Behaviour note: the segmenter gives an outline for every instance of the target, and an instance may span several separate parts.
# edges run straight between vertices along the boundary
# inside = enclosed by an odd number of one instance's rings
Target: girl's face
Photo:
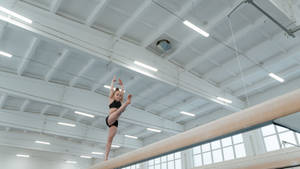
[[[119,101],[121,100],[121,95],[120,91],[115,91],[114,96],[114,100]]]

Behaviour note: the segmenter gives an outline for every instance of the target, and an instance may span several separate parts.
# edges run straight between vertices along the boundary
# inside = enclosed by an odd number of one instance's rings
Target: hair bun
[[[116,88],[115,91],[119,91],[119,88]]]

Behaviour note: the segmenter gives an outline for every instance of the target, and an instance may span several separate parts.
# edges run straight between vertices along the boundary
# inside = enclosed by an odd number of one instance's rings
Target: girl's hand
[[[122,87],[123,84],[120,78],[119,79],[119,83]]]

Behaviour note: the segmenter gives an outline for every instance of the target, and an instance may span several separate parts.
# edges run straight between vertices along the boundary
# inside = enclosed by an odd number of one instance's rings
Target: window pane
[[[160,164],[156,164],[155,167],[155,169],[160,169]]]
[[[168,161],[175,159],[174,158],[174,154],[170,154],[169,156],[168,154]]]
[[[280,133],[279,136],[281,145],[283,142],[284,141],[289,142],[287,143],[297,144],[296,141],[294,134],[292,131],[287,131],[289,132]],[[291,147],[293,146],[289,144],[285,144],[285,147]]]
[[[136,167],[137,169],[140,168],[140,164],[136,164]]]
[[[235,148],[235,153],[237,158],[245,157],[246,155],[244,144],[239,144],[234,146]]]
[[[177,159],[181,158],[181,152],[177,152],[176,154],[175,152],[175,159]]]
[[[211,164],[212,163],[211,152],[206,152],[208,153],[203,153],[203,164],[207,165],[205,164]]]
[[[168,169],[174,169],[174,161],[169,161],[168,164]]]
[[[225,160],[229,160],[234,159],[233,147],[231,146],[229,147],[227,147],[223,149],[224,159]]]
[[[181,169],[181,160],[179,159],[175,161],[175,163],[176,169]]]
[[[196,146],[198,147],[194,147],[193,150],[193,154],[197,154],[201,153],[201,151],[200,146]]]
[[[162,163],[161,168],[162,169],[167,169],[167,163]]]
[[[155,160],[155,164],[159,164],[160,162],[160,158],[156,158]]]
[[[227,138],[222,139],[222,145],[223,147],[227,146],[232,145],[232,142],[231,137],[227,137]]]
[[[269,136],[264,138],[266,147],[266,150],[269,151],[278,150],[280,148],[279,145],[278,140],[276,135],[272,135],[274,136]]]
[[[161,157],[161,161],[164,162],[165,162],[167,157],[166,156],[162,156],[164,157]]]
[[[131,166],[131,168],[129,169],[136,169],[135,165]]]
[[[214,163],[220,162],[224,160],[223,159],[221,149],[213,151],[213,159]]]
[[[209,143],[202,145],[202,152],[205,152],[210,151],[210,143]]]
[[[261,128],[263,136],[272,135],[270,134],[275,134],[275,130],[274,125],[269,125]]]
[[[211,146],[213,150],[216,149],[220,148],[221,147],[220,140],[218,140],[213,142],[212,141]]]
[[[238,134],[238,135],[233,136],[233,140],[234,144],[242,143],[243,141],[243,139],[242,134]]]
[[[148,169],[154,169],[154,167],[153,166],[149,166]]]
[[[280,126],[276,126],[278,132],[281,132],[288,131],[288,129]]]
[[[148,165],[153,165],[154,164],[154,160],[150,160],[148,163]]]
[[[202,166],[202,163],[201,154],[197,155],[195,155],[194,158],[194,167],[201,166]]]

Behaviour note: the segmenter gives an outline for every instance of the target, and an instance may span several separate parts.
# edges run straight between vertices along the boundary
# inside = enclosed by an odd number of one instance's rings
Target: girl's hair
[[[116,88],[113,93],[113,97],[116,91],[120,91],[120,89],[118,88]]]

